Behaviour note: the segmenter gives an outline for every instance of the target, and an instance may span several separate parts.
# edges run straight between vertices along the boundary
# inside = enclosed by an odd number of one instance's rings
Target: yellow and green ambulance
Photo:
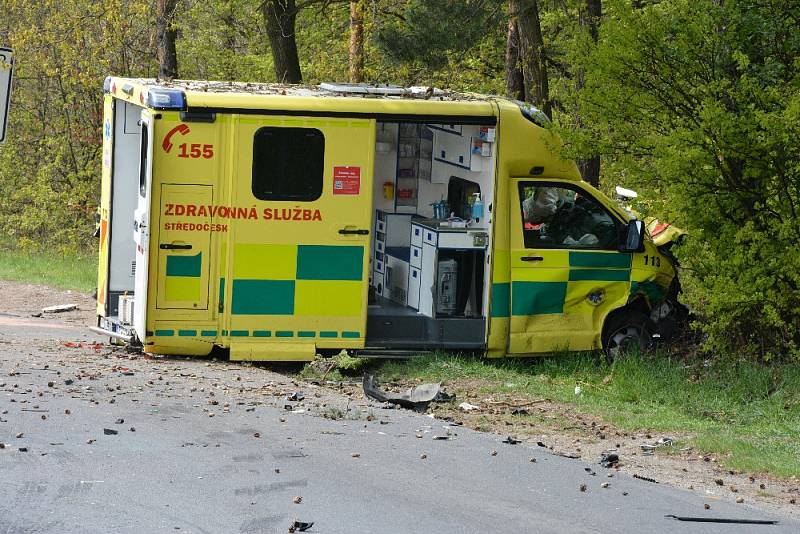
[[[500,97],[444,92],[430,88],[334,84],[309,87],[223,82],[163,81],[109,77],[105,82],[102,186],[96,331],[160,354],[206,355],[219,346],[235,360],[301,361],[344,349],[367,355],[414,353],[429,350],[477,351],[492,357],[535,355],[563,350],[615,350],[664,334],[678,309],[678,282],[672,257],[654,245],[644,226],[581,178],[574,163],[558,158],[559,141],[536,108]]]

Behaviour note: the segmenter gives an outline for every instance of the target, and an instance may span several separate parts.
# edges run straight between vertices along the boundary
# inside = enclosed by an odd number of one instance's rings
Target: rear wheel
[[[652,336],[655,329],[649,317],[640,311],[632,310],[626,310],[618,313],[608,318],[604,327],[602,340],[604,353],[607,361],[611,363],[617,359],[634,350],[644,351],[648,349],[652,342]]]

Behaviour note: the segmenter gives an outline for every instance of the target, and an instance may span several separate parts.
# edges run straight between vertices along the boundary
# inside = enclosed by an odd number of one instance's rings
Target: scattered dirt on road
[[[77,342],[70,345],[52,339],[29,342],[0,340],[3,352],[17,353],[3,365],[5,373],[17,373],[27,366],[43,366],[58,374],[55,386],[47,382],[27,390],[32,399],[45,393],[62,391],[95,405],[102,401],[112,403],[117,395],[137,396],[147,389],[166,398],[177,399],[199,391],[207,397],[207,404],[195,406],[210,416],[224,417],[239,410],[249,411],[264,404],[286,408],[286,414],[305,413],[327,418],[390,422],[392,411],[374,410],[381,405],[365,399],[359,382],[314,384],[248,364],[156,357],[140,354],[129,354],[121,348]],[[783,480],[761,474],[731,472],[723,467],[724,459],[678,445],[659,445],[653,454],[645,454],[641,446],[655,443],[666,436],[645,432],[627,433],[594,416],[574,411],[576,407],[553,402],[548,399],[527,399],[508,394],[487,394],[489,383],[479,380],[464,380],[445,383],[447,391],[457,396],[454,402],[432,404],[428,411],[438,419],[451,421],[478,430],[522,439],[520,444],[497,447],[531,447],[532,459],[541,451],[582,459],[590,464],[597,464],[602,454],[612,451],[619,456],[619,466],[607,469],[598,465],[595,469],[597,478],[604,478],[618,471],[690,490],[702,496],[713,509],[715,500],[733,501],[737,499],[796,517],[800,515],[800,484],[797,479]],[[32,322],[42,325],[63,324],[75,327],[76,342],[86,333],[81,327],[94,323],[95,301],[89,295],[52,289],[43,286],[0,281],[0,325],[5,320]],[[78,304],[78,310],[34,317],[44,307],[57,304]],[[286,399],[299,390],[305,391],[305,398],[297,403]],[[457,407],[462,401],[480,407],[467,413]],[[668,436],[680,444],[690,435]],[[400,388],[416,385],[397,383],[391,385]]]
[[[83,326],[94,324],[96,301],[92,296],[80,292],[54,289],[46,286],[0,280],[0,317],[18,317],[22,319],[51,323],[55,322],[63,324]],[[42,308],[63,304],[76,304],[78,309],[66,312],[51,314],[42,314]]]
[[[613,476],[618,471],[689,490],[703,496],[712,508],[715,501],[724,500],[755,504],[794,516],[800,516],[800,482],[797,478],[781,479],[762,473],[745,473],[724,468],[724,456],[709,454],[680,444],[693,436],[687,434],[665,435],[645,430],[634,433],[626,432],[593,415],[576,411],[575,406],[554,402],[548,399],[531,399],[508,394],[486,394],[497,386],[488,380],[464,379],[444,382],[447,392],[456,396],[455,402],[431,404],[427,412],[439,419],[452,420],[469,428],[522,439],[520,446],[536,446],[563,456],[580,459],[590,464],[599,464],[601,456],[613,452],[619,456],[618,466],[608,469],[597,466],[597,477]],[[395,391],[402,391],[419,384],[415,382],[396,382],[386,386]],[[350,385],[343,388],[352,395],[360,393],[360,386]],[[463,401],[479,408],[466,412],[458,407]],[[651,453],[644,450],[643,446],[653,446]]]

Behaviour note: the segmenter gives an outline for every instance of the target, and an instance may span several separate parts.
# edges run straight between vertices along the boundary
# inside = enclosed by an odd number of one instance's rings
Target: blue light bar
[[[186,110],[186,99],[183,91],[175,89],[153,88],[147,90],[147,106],[156,110]]]

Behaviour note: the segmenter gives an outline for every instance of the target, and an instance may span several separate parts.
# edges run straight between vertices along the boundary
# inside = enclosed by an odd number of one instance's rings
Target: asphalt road
[[[315,522],[309,533],[481,533],[485,532],[564,533],[603,532],[777,533],[800,532],[800,523],[743,504],[707,499],[692,493],[642,480],[556,455],[534,444],[506,445],[500,436],[476,432],[404,410],[391,409],[306,384],[295,385],[284,376],[259,368],[221,362],[135,358],[104,348],[66,346],[62,343],[104,341],[79,328],[8,316],[0,317],[0,440],[5,446],[0,452],[0,534],[44,532],[63,533],[260,533],[285,532],[295,519]],[[678,522],[667,515],[779,520],[777,525],[746,525]],[[306,397],[302,402],[285,401],[286,394],[301,389]]]

